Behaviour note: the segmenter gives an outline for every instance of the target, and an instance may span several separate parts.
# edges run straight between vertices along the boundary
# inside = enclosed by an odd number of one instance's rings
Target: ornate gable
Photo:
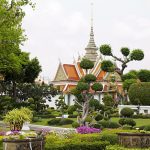
[[[61,64],[60,63],[56,74],[54,80],[55,81],[67,80],[67,75],[66,75],[64,70]]]

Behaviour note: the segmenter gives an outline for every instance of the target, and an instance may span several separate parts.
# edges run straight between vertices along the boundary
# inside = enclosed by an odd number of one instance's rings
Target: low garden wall
[[[119,144],[122,146],[130,148],[149,148],[150,146],[150,133],[118,133],[119,140]]]
[[[32,138],[34,139],[30,138],[32,139],[21,139],[23,140],[18,139],[14,140],[16,139],[3,139],[3,150],[44,150],[45,141],[44,138]]]

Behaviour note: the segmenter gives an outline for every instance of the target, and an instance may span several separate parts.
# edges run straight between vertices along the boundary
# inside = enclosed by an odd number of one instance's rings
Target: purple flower
[[[102,130],[95,128],[84,126],[80,126],[82,127],[79,127],[76,129],[78,133],[83,134],[96,133],[102,132],[100,131]]]
[[[40,129],[36,130],[37,134],[41,136],[46,136],[48,133],[49,135],[50,129],[46,128],[42,128],[44,129]]]
[[[4,136],[6,133],[7,132],[1,131],[0,132],[0,136]]]

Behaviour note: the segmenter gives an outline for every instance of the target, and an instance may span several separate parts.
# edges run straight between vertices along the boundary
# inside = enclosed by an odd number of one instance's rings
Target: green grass
[[[136,121],[136,125],[137,127],[141,126],[150,125],[150,119],[133,119]],[[117,122],[119,122],[117,121],[121,118],[112,118],[112,121]]]
[[[48,126],[47,122],[53,118],[48,118],[50,119],[41,119],[41,121],[37,122],[33,122],[32,124],[40,125],[47,126]],[[68,125],[56,126],[57,127],[67,128],[71,128],[73,126],[70,124]],[[74,121],[76,121],[78,119],[74,118],[68,118]]]
[[[136,125],[137,127],[141,126],[150,125],[150,119],[133,119],[136,121]],[[43,125],[48,126],[47,122],[52,119],[50,118],[48,119],[41,119],[41,121],[32,123],[38,125]],[[57,127],[71,128],[72,126],[70,123],[69,125],[65,125],[59,126]],[[111,120],[115,122],[119,122],[117,121],[121,118],[112,118]],[[71,119],[74,121],[76,121],[76,118],[68,118]]]

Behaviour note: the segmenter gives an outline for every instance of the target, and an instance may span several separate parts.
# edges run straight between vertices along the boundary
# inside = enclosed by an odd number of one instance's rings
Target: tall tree
[[[0,0],[0,52],[0,73],[5,79],[2,86],[6,90],[3,90],[16,100],[17,96],[17,83],[28,82],[33,82],[34,80],[38,75],[41,70],[41,66],[40,66],[37,58],[30,59],[28,53],[24,52],[21,51],[20,47],[26,39],[26,34],[25,36],[24,31],[22,28],[22,21],[25,15],[25,13],[23,9],[24,6],[29,5],[34,6],[30,0],[10,0],[12,1],[4,0]]]
[[[122,58],[118,57],[115,55],[114,55],[110,46],[111,45],[108,45],[104,44],[106,45],[101,45],[100,48],[100,52],[105,56],[110,56],[121,63],[121,68],[114,68],[117,66],[114,66],[112,62],[108,60],[109,61],[105,60],[102,63],[103,67],[101,68],[105,71],[113,71],[113,68],[118,74],[123,75],[123,73],[125,69],[126,68],[128,63],[135,60],[136,61],[140,61],[144,58],[144,54],[142,50],[138,49],[137,49],[130,51],[129,48],[125,47],[121,48],[121,53],[123,56]]]
[[[98,92],[99,90],[99,92],[103,90],[103,87],[101,83],[96,82],[96,77],[93,75],[92,74],[86,74],[78,83],[75,89],[72,90],[72,94],[76,97],[75,100],[75,101],[82,109],[82,116],[81,120],[82,124],[84,124],[87,117],[88,117],[90,110],[90,101],[94,99],[94,92]],[[91,69],[93,65],[93,62],[89,61],[91,60],[83,59],[81,62],[81,68],[86,69],[86,72],[88,73],[88,69]]]

